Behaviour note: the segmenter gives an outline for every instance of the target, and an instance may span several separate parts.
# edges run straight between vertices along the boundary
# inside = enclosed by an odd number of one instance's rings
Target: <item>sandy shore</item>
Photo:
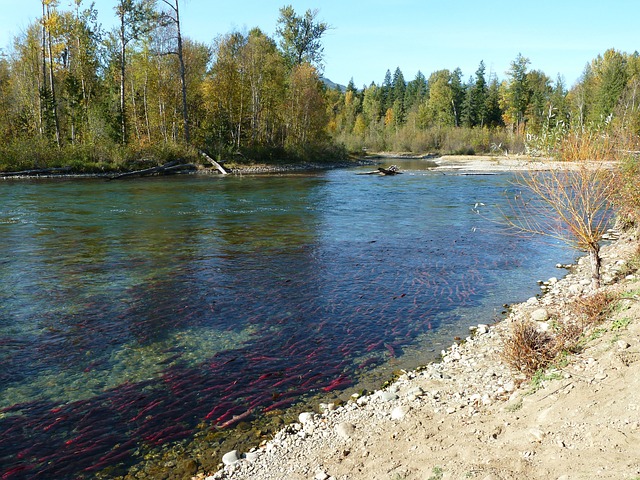
[[[471,479],[490,480],[525,479],[555,480],[640,479],[640,282],[638,274],[620,276],[626,262],[637,249],[638,236],[628,234],[602,249],[604,289],[626,292],[613,318],[586,334],[585,348],[535,382],[525,382],[504,363],[499,353],[514,321],[523,318],[536,318],[541,328],[549,328],[572,317],[568,304],[590,291],[588,262],[580,260],[562,280],[549,279],[546,293],[514,307],[506,320],[495,325],[478,325],[464,343],[452,345],[443,355],[442,361],[405,374],[389,387],[366,396],[356,397],[343,406],[319,405],[317,411],[301,414],[299,422],[287,426],[272,439],[248,452],[230,451],[224,458],[225,466],[218,472],[193,478],[245,480],[419,480]]]
[[[524,171],[542,171],[556,169],[574,169],[580,164],[576,162],[562,162],[547,158],[520,156],[462,156],[446,155],[432,159],[436,164],[438,170],[450,170],[468,172],[472,171],[485,172]],[[597,162],[597,165],[613,166],[616,162]]]

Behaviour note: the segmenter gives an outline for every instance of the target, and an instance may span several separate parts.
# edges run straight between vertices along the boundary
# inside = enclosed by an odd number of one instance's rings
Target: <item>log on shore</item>
[[[188,170],[195,170],[197,167],[193,164],[189,163],[185,164],[179,164],[176,160],[162,165],[145,169],[135,171],[127,172],[110,177],[109,180],[114,180],[132,177],[140,177],[163,174],[173,174]]]
[[[0,177],[26,176],[52,175],[71,173],[72,167],[59,167],[57,168],[33,169],[14,172],[4,172],[0,173]]]
[[[201,150],[200,149],[200,154],[205,157],[205,159],[211,163],[221,174],[226,175],[229,173],[222,165],[211,158],[208,154]]]

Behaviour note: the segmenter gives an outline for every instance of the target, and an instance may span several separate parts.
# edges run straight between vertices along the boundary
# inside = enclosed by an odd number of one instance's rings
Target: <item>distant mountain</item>
[[[329,79],[325,78],[326,77],[321,77],[320,80],[330,89],[338,89],[342,92],[346,92],[346,86],[340,85],[335,83]]]

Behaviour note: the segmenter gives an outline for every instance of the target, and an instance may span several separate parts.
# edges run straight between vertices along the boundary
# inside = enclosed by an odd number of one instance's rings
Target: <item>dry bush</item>
[[[579,319],[582,323],[582,327],[586,328],[600,324],[610,316],[613,312],[617,298],[616,294],[609,292],[604,292],[600,291],[588,296],[579,298],[571,304],[571,308],[573,312]]]
[[[620,165],[617,181],[616,204],[620,222],[628,227],[632,227],[635,225],[640,225],[640,189],[637,188],[640,181],[640,159],[636,156],[631,155],[623,159]]]
[[[556,335],[556,349],[558,354],[561,352],[566,352],[577,353],[579,349],[578,346],[584,331],[583,328],[575,323],[571,322],[569,323],[563,323]]]
[[[561,160],[568,161],[593,161],[612,160],[616,158],[616,142],[611,136],[601,131],[583,129],[570,131],[560,140],[560,144],[558,148],[558,156]]]
[[[556,338],[550,333],[539,331],[535,322],[522,320],[517,321],[512,324],[511,334],[505,340],[502,352],[502,358],[512,369],[524,373],[527,377],[531,377],[535,372],[548,366],[555,358],[558,352],[558,348]]]

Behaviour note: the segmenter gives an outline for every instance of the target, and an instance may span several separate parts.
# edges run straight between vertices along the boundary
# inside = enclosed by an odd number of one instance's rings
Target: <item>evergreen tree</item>
[[[413,110],[417,110],[418,106],[423,103],[426,98],[428,90],[427,85],[427,81],[421,71],[418,71],[414,80],[408,82],[405,94],[405,103],[404,108],[406,112]]]
[[[499,127],[504,125],[503,120],[503,112],[500,105],[500,90],[501,86],[496,75],[492,75],[489,80],[485,105],[486,117],[486,125],[493,128]]]
[[[381,87],[381,116],[384,116],[389,108],[392,108],[393,103],[392,92],[392,76],[390,70],[387,70]]]
[[[405,117],[405,109],[404,111],[405,101],[406,83],[403,75],[399,67],[397,67],[394,73],[392,82],[391,97],[393,100],[392,107],[395,113],[396,121],[399,124],[403,124]]]
[[[455,126],[460,126],[461,122],[464,101],[465,99],[465,86],[462,80],[462,72],[460,68],[456,68],[451,75],[450,85],[452,94],[452,104]]]
[[[529,124],[528,129],[537,134],[544,124],[548,122],[547,118],[549,115],[550,99],[552,91],[550,79],[541,71],[535,70],[527,73],[528,102],[526,116]]]
[[[477,126],[484,126],[486,119],[486,111],[487,95],[488,91],[485,76],[485,66],[482,60],[475,75],[475,81],[469,83],[467,90],[467,108],[465,114],[465,124],[470,127]]]

